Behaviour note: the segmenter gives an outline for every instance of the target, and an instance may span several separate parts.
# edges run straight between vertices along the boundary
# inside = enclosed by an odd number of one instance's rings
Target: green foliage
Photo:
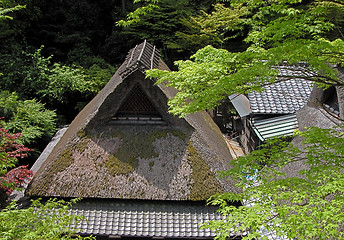
[[[225,50],[220,49],[216,49],[208,45],[192,56],[193,61],[189,60],[185,61],[176,61],[179,71],[169,71],[151,70],[146,73],[150,77],[160,78],[159,82],[168,82],[169,85],[174,87],[180,91],[169,102],[171,112],[178,115],[184,116],[192,112],[196,112],[205,109],[209,109],[218,104],[224,98],[225,94],[229,94],[239,92],[245,92],[252,89],[260,90],[260,85],[266,81],[269,77],[264,77],[264,74],[276,74],[276,71],[268,67],[266,62],[255,62],[255,65],[244,64],[249,60],[253,61],[256,56],[253,52],[235,53],[231,53]]]
[[[56,112],[46,109],[43,104],[34,100],[27,100],[23,101],[18,99],[17,93],[10,93],[7,91],[2,91],[0,94],[0,110],[1,116],[5,117],[1,123],[4,127],[14,133],[22,133],[22,137],[20,141],[25,144],[32,143],[43,137],[51,137],[55,130]]]
[[[83,73],[82,69],[74,67],[65,66],[58,63],[51,64],[51,57],[46,58],[41,55],[42,48],[37,50],[34,54],[28,54],[32,59],[33,68],[28,72],[24,81],[24,84],[31,87],[31,90],[35,91],[38,96],[39,96],[47,102],[51,101],[55,101],[63,103],[67,101],[67,93],[78,92],[85,92],[87,89],[87,85],[84,80],[85,77]]]
[[[189,49],[193,51],[211,44],[216,47],[219,47],[233,39],[244,35],[245,29],[248,23],[247,19],[244,17],[249,13],[245,7],[240,7],[228,8],[221,4],[217,4],[214,6],[214,10],[210,15],[203,10],[197,17],[189,16],[181,19],[185,31],[177,31],[176,34],[177,39],[174,43],[169,43],[169,47],[182,50]]]
[[[25,6],[19,5],[13,6],[9,6],[12,5],[11,2],[12,1],[4,0],[0,0],[0,21],[5,20],[3,19],[8,19],[12,20],[14,18],[9,15],[8,14],[14,11],[16,11],[25,8]]]
[[[44,203],[39,200],[33,200],[30,207],[23,209],[19,209],[15,202],[13,202],[5,209],[0,212],[0,231],[1,239],[5,240],[16,239],[28,240],[31,239],[45,239],[49,240],[60,239],[74,239],[76,238],[72,236],[75,231],[75,227],[70,227],[77,225],[75,224],[83,219],[79,216],[71,215],[68,211],[72,204],[76,203],[79,199],[75,199],[69,202],[66,202],[62,200],[51,199]],[[81,238],[80,235],[77,239],[96,239],[92,237]]]
[[[5,89],[12,91],[16,91],[21,98],[26,99],[31,99],[34,97],[45,103],[48,103],[50,107],[56,107],[60,105],[67,105],[74,101],[74,96],[79,96],[80,100],[84,100],[89,97],[94,97],[111,77],[114,71],[113,67],[109,66],[103,61],[96,61],[93,65],[88,68],[69,66],[58,63],[52,63],[52,57],[42,57],[42,48],[34,52],[33,54],[29,53],[19,54],[15,56],[3,55],[4,59],[0,63],[0,67],[2,64],[3,74],[0,78],[3,80],[0,85]],[[84,99],[81,98],[80,95],[84,95]]]
[[[0,210],[0,239],[72,239],[72,234],[76,231],[75,226],[82,218],[81,216],[71,215],[68,210],[72,204],[78,202],[78,198],[68,202],[62,200],[50,199],[45,203],[41,203],[40,200],[33,200],[31,206],[21,210],[13,200],[6,208]],[[20,134],[11,134],[5,129],[1,127],[0,130],[0,184],[1,192],[6,189],[9,194],[14,189],[25,185],[28,178],[32,177],[32,171],[28,170],[25,165],[15,168],[19,158],[27,157],[27,151],[31,151],[23,145],[18,143],[22,135]],[[95,239],[90,236],[83,239]],[[1,193],[1,199],[3,196]],[[80,236],[78,239],[82,239]]]
[[[194,10],[191,6],[189,0],[176,1],[170,0],[140,0],[134,2],[139,3],[137,9],[127,15],[127,20],[122,20],[118,22],[118,25],[123,27],[123,33],[140,40],[146,39],[150,42],[157,45],[159,47],[170,48],[176,40],[175,32],[179,31],[183,26],[182,19],[193,14]],[[164,51],[165,56],[169,53]]]
[[[239,0],[231,2],[235,5],[245,3],[252,13],[251,22],[251,30],[246,40],[247,41],[266,48],[278,45],[287,40],[304,39],[318,39],[324,37],[328,37],[332,31],[338,31],[335,38],[342,37],[340,30],[343,19],[344,6],[342,1],[316,1],[288,0],[284,1],[276,0],[267,2],[263,1],[246,1]]]
[[[159,9],[159,5],[158,4],[162,1],[158,0],[134,0],[134,3],[146,3],[145,5],[140,7],[136,9],[132,12],[127,15],[127,20],[121,20],[116,23],[120,26],[127,27],[133,24],[140,22],[142,19],[142,17],[154,11],[155,10]]]
[[[90,95],[94,96],[96,94],[100,91],[111,78],[113,75],[115,71],[114,67],[107,65],[104,67],[98,64],[93,64],[90,68],[86,69],[84,69],[85,79],[85,84]]]
[[[250,46],[243,52],[233,52],[208,46],[201,49],[187,61],[177,61],[178,71],[173,72],[154,70],[147,71],[147,77],[159,78],[159,83],[164,82],[180,90],[169,102],[171,112],[181,116],[204,109],[214,108],[225,96],[234,93],[245,93],[255,90],[260,91],[264,85],[274,83],[278,74],[277,65],[293,65],[302,67],[302,75],[297,77],[316,82],[320,87],[343,86],[344,83],[334,66],[344,66],[344,45],[342,32],[343,28],[344,5],[342,1],[262,0],[242,1],[244,0],[231,1],[231,9],[244,7],[249,13],[245,22],[250,28],[245,40]],[[263,234],[263,230],[291,239],[343,239],[344,201],[343,195],[344,183],[343,166],[342,162],[344,138],[343,131],[336,129],[327,129],[311,128],[303,133],[299,132],[298,137],[303,139],[301,145],[294,146],[290,143],[276,139],[269,141],[259,150],[253,152],[247,156],[232,161],[233,167],[230,171],[221,173],[225,177],[229,177],[237,181],[237,186],[244,191],[239,194],[227,193],[212,197],[211,204],[220,205],[219,212],[227,217],[226,221],[211,221],[203,226],[216,231],[218,239],[230,238],[230,234],[246,234],[243,239],[268,239]],[[244,206],[236,207],[231,203],[241,201]],[[293,175],[288,175],[288,169],[294,166]],[[285,81],[296,76],[285,76]],[[211,19],[210,14],[206,19]]]
[[[269,141],[259,150],[253,152],[247,156],[239,158],[233,161],[233,169],[222,173],[222,175],[237,180],[237,186],[243,189],[242,194],[234,194],[228,193],[212,197],[211,204],[220,205],[219,211],[228,218],[226,222],[209,222],[203,226],[218,231],[218,239],[224,239],[230,233],[250,233],[242,239],[251,239],[263,237],[262,230],[264,229],[290,239],[342,239],[344,233],[342,224],[344,220],[343,208],[344,204],[344,176],[343,172],[344,166],[342,161],[344,154],[344,133],[335,129],[323,129],[312,127],[303,132],[297,132],[302,139],[301,145],[294,146],[290,143],[276,139]],[[244,206],[236,207],[227,204],[232,201],[242,201]],[[293,176],[287,175],[290,167],[298,168],[293,170]]]
[[[172,113],[183,116],[189,113],[214,107],[227,95],[235,93],[246,93],[253,90],[262,90],[262,86],[271,83],[275,80],[278,73],[275,67],[279,65],[306,63],[303,67],[304,71],[302,78],[308,81],[314,81],[324,88],[330,85],[343,86],[343,79],[339,79],[337,70],[332,67],[336,65],[344,66],[344,45],[343,38],[331,40],[334,30],[342,27],[334,24],[341,22],[343,17],[340,13],[344,12],[344,4],[329,1],[321,2],[313,2],[303,5],[295,4],[299,1],[279,1],[275,0],[268,4],[264,1],[253,1],[247,2],[245,8],[252,12],[251,23],[251,29],[246,40],[252,45],[244,52],[231,52],[221,49],[216,49],[210,46],[201,49],[187,61],[177,61],[178,71],[173,72],[153,70],[147,72],[148,77],[160,78],[159,82],[166,82],[180,91],[169,102]],[[339,14],[333,18],[326,15],[330,12]],[[331,4],[331,10],[324,9],[324,4]],[[238,3],[244,3],[236,0],[233,4]],[[286,76],[286,80],[293,76]]]

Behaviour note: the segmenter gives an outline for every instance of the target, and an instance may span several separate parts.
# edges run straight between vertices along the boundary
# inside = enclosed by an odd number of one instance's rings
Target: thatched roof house
[[[335,128],[339,131],[344,131],[342,125],[344,122],[344,87],[337,87],[333,86],[325,90],[314,86],[312,93],[307,102],[296,114],[300,131],[304,131],[306,128],[312,127],[316,127],[326,129]],[[299,172],[307,169],[307,165],[301,161],[297,161],[289,164],[281,170],[289,177],[299,177]],[[302,149],[303,145],[301,142],[301,137],[297,136],[291,141],[295,146]]]
[[[151,79],[145,78],[144,70],[155,68],[169,70],[161,59],[157,49],[146,41],[130,50],[125,61],[105,87],[77,116],[36,172],[26,192],[28,196],[53,197],[81,197],[91,202],[86,210],[81,203],[79,209],[84,214],[92,210],[91,206],[104,207],[105,214],[115,211],[115,205],[121,202],[124,213],[136,208],[132,205],[150,204],[154,206],[160,205],[159,209],[150,208],[152,212],[161,211],[161,204],[167,204],[169,211],[176,210],[179,220],[184,221],[181,213],[196,214],[200,219],[188,227],[198,228],[194,233],[187,237],[197,237],[212,236],[209,231],[206,235],[203,229],[200,233],[197,224],[214,213],[214,209],[204,211],[207,207],[194,203],[200,208],[199,213],[193,212],[194,208],[182,209],[183,205],[194,206],[193,201],[205,200],[213,194],[226,191],[233,192],[237,191],[232,181],[216,178],[216,171],[227,169],[231,156],[221,132],[208,114],[205,111],[190,115],[183,120],[168,113],[167,102],[177,91],[163,84],[155,85]],[[159,234],[154,230],[150,233],[137,233],[137,225],[129,224],[129,228],[136,228],[133,232],[126,234],[110,223],[112,218],[108,217],[103,232],[88,230],[97,227],[90,219],[86,226],[81,226],[81,233],[153,237],[151,236],[167,237],[160,230]],[[178,226],[175,234],[169,237],[186,237]]]

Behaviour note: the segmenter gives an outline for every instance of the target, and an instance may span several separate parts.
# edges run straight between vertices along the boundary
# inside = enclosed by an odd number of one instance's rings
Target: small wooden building
[[[296,113],[299,110],[306,104],[312,90],[312,82],[303,80],[305,73],[302,65],[298,65],[290,66],[287,65],[278,67],[279,73],[275,83],[265,86],[265,90],[261,92],[252,91],[246,95],[236,94],[229,96],[229,99],[238,113],[233,122],[233,130],[247,153],[252,151],[267,139],[273,137],[292,135],[294,131],[298,129],[298,123]]]

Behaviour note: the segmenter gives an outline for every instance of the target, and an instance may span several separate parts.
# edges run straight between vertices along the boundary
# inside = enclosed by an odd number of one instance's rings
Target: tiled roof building
[[[254,91],[247,94],[247,96],[237,94],[233,94],[229,98],[235,108],[242,119],[243,124],[239,124],[239,127],[235,126],[236,129],[241,129],[244,135],[241,139],[244,146],[247,152],[254,150],[256,146],[263,142],[267,139],[272,137],[292,135],[298,128],[298,122],[296,116],[296,112],[302,108],[307,102],[312,90],[313,82],[305,80],[312,74],[302,63],[298,65],[284,65],[276,67],[279,73],[276,79],[275,83],[269,84],[265,86],[263,91],[259,92]]]
[[[105,87],[78,115],[46,158],[40,160],[40,164],[25,194],[32,197],[59,197],[63,198],[82,197],[83,201],[75,206],[74,213],[83,214],[87,218],[80,226],[80,234],[96,234],[109,237],[146,237],[185,238],[214,237],[208,230],[200,230],[198,224],[221,216],[214,213],[216,209],[204,205],[206,199],[216,193],[238,191],[230,179],[217,179],[216,171],[228,169],[231,155],[220,131],[206,111],[192,114],[182,119],[168,113],[167,100],[175,94],[176,90],[163,84],[155,85],[151,79],[145,78],[144,70],[154,68],[169,70],[160,57],[157,49],[146,41],[129,51],[125,61]],[[173,223],[169,222],[172,216]]]

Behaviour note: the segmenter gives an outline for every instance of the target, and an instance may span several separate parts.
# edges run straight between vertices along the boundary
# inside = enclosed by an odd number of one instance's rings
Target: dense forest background
[[[146,39],[159,47],[170,64],[176,59],[189,57],[191,51],[169,47],[175,38],[174,33],[182,28],[181,17],[185,18],[194,14],[201,10],[209,11],[212,1],[166,1],[166,5],[156,13],[151,14],[143,23],[128,27],[118,26],[117,22],[126,18],[127,14],[142,5],[128,1],[102,0],[98,1],[84,0],[77,1],[67,0],[6,0],[1,2],[1,8],[10,8],[20,5],[24,8],[8,13],[9,18],[0,22],[0,105],[1,125],[13,132],[19,132],[23,134],[22,143],[37,150],[30,153],[33,161],[44,148],[54,132],[59,126],[70,123],[86,103],[92,99],[107,82],[115,72],[117,67],[122,63],[129,49]]]
[[[160,8],[141,16],[140,21],[133,24],[118,24],[120,20],[125,20],[128,14],[148,4],[144,2],[135,4],[130,0],[117,1],[113,0],[101,0],[97,1],[85,0],[74,1],[70,0],[3,0],[0,7],[7,8],[18,6],[24,6],[20,9],[6,14],[11,17],[0,22],[0,104],[1,125],[13,132],[19,132],[23,134],[22,143],[37,150],[30,153],[33,161],[44,148],[57,128],[62,125],[70,123],[85,104],[92,99],[107,82],[115,72],[117,67],[123,62],[128,50],[145,39],[159,47],[165,61],[173,68],[173,61],[181,59],[186,59],[198,49],[212,43],[233,50],[241,50],[246,47],[242,40],[245,34],[245,27],[241,24],[239,28],[232,30],[230,41],[224,41],[210,37],[202,39],[198,36],[191,41],[187,37],[181,35],[183,31],[188,33],[190,37],[199,31],[191,18],[203,13],[209,13],[214,10],[214,4],[218,1],[204,0],[161,1]]]

